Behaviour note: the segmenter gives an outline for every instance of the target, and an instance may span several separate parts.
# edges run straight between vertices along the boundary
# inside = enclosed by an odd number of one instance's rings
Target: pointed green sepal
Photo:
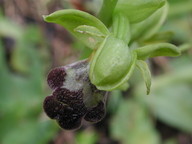
[[[142,21],[148,17],[164,5],[166,1],[164,0],[119,0],[116,6],[115,10],[116,12],[120,12],[124,13],[127,17],[129,19],[130,23],[137,23]]]
[[[140,71],[141,72],[146,85],[147,91],[147,96],[150,92],[151,84],[151,73],[148,66],[146,62],[141,60],[137,60],[136,65],[137,67]]]
[[[171,56],[173,57],[181,55],[179,54],[181,53],[179,48],[172,44],[166,43],[154,43],[156,44],[152,44],[145,46],[141,47],[135,50],[137,54],[138,58],[138,59],[143,60],[147,59],[148,58],[160,56]]]

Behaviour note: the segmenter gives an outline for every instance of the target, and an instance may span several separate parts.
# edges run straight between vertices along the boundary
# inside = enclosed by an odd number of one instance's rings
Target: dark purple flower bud
[[[90,82],[88,74],[89,68],[89,64],[87,60],[83,60],[63,67],[59,67],[52,70],[49,74],[47,80],[50,87],[54,90],[52,96],[48,96],[44,101],[44,110],[47,115],[51,118],[57,120],[58,123],[62,128],[70,130],[79,128],[81,126],[81,122],[84,116],[87,121],[91,122],[95,122],[99,121],[104,117],[105,113],[105,107],[104,100],[107,92],[99,90],[92,84]]]

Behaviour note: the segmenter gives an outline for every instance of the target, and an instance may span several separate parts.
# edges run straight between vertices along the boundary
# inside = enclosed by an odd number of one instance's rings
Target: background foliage
[[[151,67],[153,78],[152,83],[151,94],[146,96],[146,91],[142,80],[136,69],[130,83],[130,88],[126,91],[113,91],[108,98],[107,107],[107,113],[105,118],[97,124],[89,124],[85,123],[81,129],[77,131],[63,131],[51,120],[46,116],[42,110],[42,103],[45,96],[49,95],[50,91],[46,83],[46,76],[49,70],[54,67],[64,65],[86,57],[90,54],[90,50],[85,48],[85,46],[72,37],[61,27],[57,25],[45,23],[41,16],[64,8],[74,8],[89,12],[95,15],[98,11],[98,7],[102,4],[100,0],[41,0],[37,1],[21,0],[0,0],[0,143],[5,144],[94,144],[174,144],[192,144],[192,0],[169,0],[170,6],[169,15],[160,32],[152,37],[153,41],[155,39],[169,42],[182,47],[183,51],[182,56],[175,58],[161,57],[150,59],[148,62]],[[151,43],[149,39],[146,43]]]

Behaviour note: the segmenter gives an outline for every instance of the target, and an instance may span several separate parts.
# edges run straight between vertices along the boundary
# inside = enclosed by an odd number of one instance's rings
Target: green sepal
[[[119,0],[116,6],[115,12],[121,12],[125,14],[128,18],[131,24],[132,23],[137,23],[142,21],[148,17],[152,14],[158,9],[162,7],[165,3],[167,1],[163,0],[131,0]]]
[[[172,37],[173,39],[174,33],[171,31],[161,31],[163,32],[158,32],[148,39],[144,41],[146,42],[143,43],[152,43],[150,42],[157,43],[162,43],[171,41]]]
[[[130,39],[131,39],[130,24],[128,19],[124,14],[120,13],[115,13],[113,17],[113,26],[112,24],[113,33],[117,39],[118,38],[121,39],[125,41],[125,43],[129,43]]]
[[[83,35],[81,35],[81,40],[85,41],[87,46],[93,48],[97,48],[97,45],[103,41],[106,36],[107,35],[105,35],[99,31],[96,27],[84,25],[81,25],[74,29],[74,31],[79,33]]]
[[[154,43],[156,44],[152,44],[145,46],[141,47],[135,50],[137,54],[138,59],[143,60],[147,59],[148,58],[160,56],[170,56],[174,57],[175,56],[179,56],[181,52],[180,51],[175,45],[167,43]]]
[[[139,69],[142,74],[143,78],[144,79],[147,90],[147,96],[150,92],[151,84],[151,73],[148,66],[146,62],[142,60],[137,60],[136,65],[138,69]]]
[[[119,0],[103,0],[103,2],[102,6],[98,15],[98,18],[108,27],[110,27],[111,26],[112,16],[115,8],[118,1]]]
[[[90,68],[89,76],[91,81],[98,89],[103,90],[110,91],[116,89],[126,82],[127,82],[135,67],[136,60],[136,56],[137,57],[135,52],[130,51],[126,43],[122,40],[118,39],[111,35],[110,34],[103,42],[97,50],[91,61]]]
[[[53,13],[49,15],[45,16],[43,16],[45,21],[48,22],[59,24],[61,25],[74,35],[77,38],[89,47],[93,48],[86,40],[82,35],[84,35],[83,34],[76,31],[74,29],[78,27],[78,26],[85,25],[89,26],[94,27],[100,31],[103,35],[108,35],[109,33],[108,29],[106,27],[100,20],[93,16],[85,12],[78,10],[70,9],[66,9],[68,10],[60,10]]]
[[[132,37],[131,41],[138,40],[143,41],[141,40],[146,40],[150,38],[152,36],[157,32],[164,22],[167,16],[169,7],[167,2],[164,6],[159,9],[154,13],[146,19],[144,21],[134,24],[131,25],[131,39]]]

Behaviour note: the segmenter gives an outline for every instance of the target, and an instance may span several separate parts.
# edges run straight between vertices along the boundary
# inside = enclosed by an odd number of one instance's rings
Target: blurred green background
[[[170,6],[169,14],[167,19],[159,33],[152,38],[153,40],[157,38],[163,41],[168,41],[183,48],[182,56],[176,58],[162,57],[153,58],[148,61],[153,75],[151,93],[149,96],[145,95],[146,91],[142,79],[136,70],[130,81],[130,88],[126,91],[114,91],[110,93],[107,103],[107,113],[105,118],[100,122],[96,124],[90,124],[84,123],[81,129],[74,131],[66,131],[59,128],[55,121],[50,120],[43,111],[42,106],[43,99],[51,93],[46,83],[46,77],[49,70],[54,67],[64,65],[86,57],[90,54],[90,50],[86,49],[82,44],[72,37],[69,34],[65,29],[57,25],[43,22],[42,16],[60,9],[71,8],[79,9],[90,13],[96,15],[102,2],[101,0],[16,0],[0,0],[0,144],[192,144],[192,0],[169,0]]]

